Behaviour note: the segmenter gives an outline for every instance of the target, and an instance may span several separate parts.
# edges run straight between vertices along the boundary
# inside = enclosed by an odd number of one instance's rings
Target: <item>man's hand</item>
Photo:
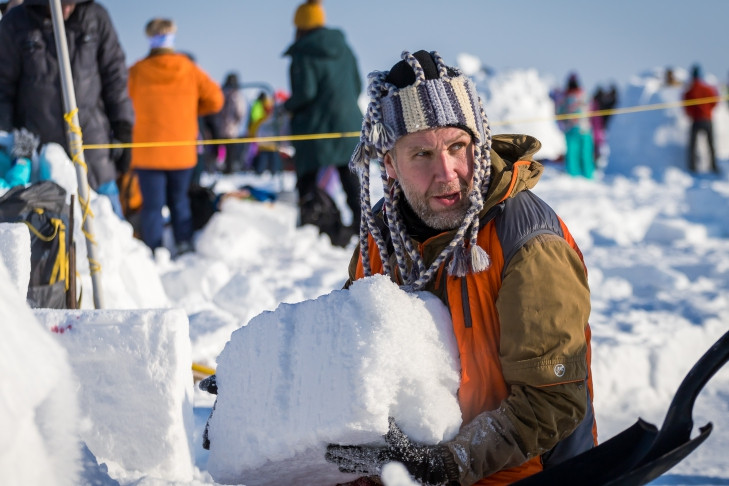
[[[131,148],[127,147],[128,148],[116,148],[112,150],[111,157],[114,162],[118,174],[124,174],[129,170],[131,159]],[[131,124],[125,121],[117,121],[112,123],[112,127],[114,142],[119,143],[132,143],[132,128]]]
[[[427,485],[438,485],[447,484],[452,481],[458,482],[458,470],[454,460],[449,450],[443,446],[427,446],[414,444],[400,429],[391,417],[389,423],[389,431],[385,436],[386,446],[356,446],[328,445],[325,457],[327,461],[336,464],[341,472],[369,475],[379,475],[384,464],[395,461],[403,464],[411,475],[416,479]]]

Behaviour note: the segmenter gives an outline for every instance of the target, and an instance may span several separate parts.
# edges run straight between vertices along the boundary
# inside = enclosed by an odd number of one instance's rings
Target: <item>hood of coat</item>
[[[541,147],[541,143],[534,137],[527,135],[502,134],[493,136],[491,156],[492,170],[492,179],[484,201],[484,212],[488,210],[500,202],[522,191],[533,188],[537,183],[543,172],[544,168],[540,163],[534,160],[534,156]]]
[[[341,30],[323,27],[311,31],[296,41],[285,51],[284,56],[297,56],[301,55],[325,58],[338,58],[346,48],[345,36]]]

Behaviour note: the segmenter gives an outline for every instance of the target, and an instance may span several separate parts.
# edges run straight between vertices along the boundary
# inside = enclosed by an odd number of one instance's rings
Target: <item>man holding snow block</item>
[[[409,291],[427,290],[438,296],[449,308],[461,359],[461,380],[458,395],[464,425],[454,439],[435,445],[415,443],[400,430],[394,416],[383,446],[330,444],[325,457],[344,471],[362,474],[357,484],[377,481],[386,462],[401,462],[413,477],[426,484],[507,484],[531,475],[596,445],[596,429],[592,404],[589,331],[590,297],[583,257],[566,226],[553,210],[531,192],[544,168],[532,158],[542,144],[529,135],[492,135],[473,82],[455,68],[447,66],[436,52],[419,51],[413,54],[406,51],[390,71],[371,73],[368,91],[370,99],[359,143],[349,166],[360,176],[363,219],[359,245],[350,264],[348,287],[354,280],[382,272]],[[385,197],[373,207],[370,200],[369,171],[373,159],[381,166]]]

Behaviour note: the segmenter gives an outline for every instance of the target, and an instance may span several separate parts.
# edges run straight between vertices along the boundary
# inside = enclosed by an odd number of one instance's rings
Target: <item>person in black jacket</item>
[[[0,130],[10,131],[14,128],[25,128],[39,136],[41,145],[52,142],[62,145],[70,155],[68,144],[59,66],[48,0],[25,0],[21,5],[8,11],[0,22]],[[126,143],[131,142],[131,131],[134,120],[133,108],[127,90],[127,72],[125,56],[107,10],[92,0],[61,0],[78,110],[78,116],[84,144],[106,144],[117,141]],[[128,169],[131,150],[96,149],[85,151],[84,157],[88,167],[88,181],[92,189],[109,197],[116,213],[122,216],[116,177]]]

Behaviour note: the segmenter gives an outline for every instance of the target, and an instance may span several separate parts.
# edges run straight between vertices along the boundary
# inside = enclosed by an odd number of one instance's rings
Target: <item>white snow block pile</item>
[[[76,392],[77,388],[66,351],[61,347],[36,319],[25,302],[27,287],[21,293],[16,289],[4,264],[0,258],[0,366],[4,372],[0,388],[0,482],[4,485],[31,485],[70,486],[80,484],[79,477],[81,470],[81,449],[78,441],[79,411]]]
[[[0,260],[5,266],[9,273],[10,280],[18,290],[24,301],[27,294],[31,268],[31,258],[30,233],[26,224],[22,223],[0,223]]]
[[[457,396],[461,367],[448,309],[435,297],[427,292],[405,293],[384,276],[374,276],[354,283],[349,290],[339,290],[318,298],[296,304],[282,304],[275,311],[262,313],[234,332],[218,359],[217,376],[218,392],[217,403],[210,422],[209,437],[211,441],[208,469],[216,482],[252,486],[272,484],[334,484],[352,479],[357,476],[341,473],[324,459],[327,444],[383,443],[390,415],[413,440],[433,444],[454,437],[462,423]]]
[[[170,481],[192,481],[194,467],[192,449],[193,423],[191,353],[188,319],[183,310],[137,310],[131,311],[109,310],[44,310],[34,310],[37,319],[56,335],[57,340],[68,352],[72,368],[79,382],[78,400],[83,425],[80,436],[100,463],[106,463],[112,476],[119,474],[161,478]]]

